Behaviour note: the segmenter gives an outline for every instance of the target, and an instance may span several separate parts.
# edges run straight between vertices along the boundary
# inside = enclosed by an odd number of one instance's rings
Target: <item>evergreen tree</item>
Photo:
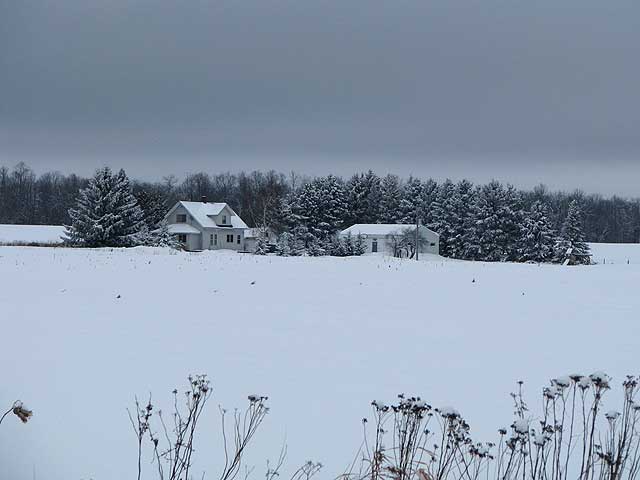
[[[276,253],[280,256],[289,256],[293,255],[293,251],[292,245],[294,241],[293,235],[287,232],[283,232],[278,236],[276,248]]]
[[[141,237],[141,244],[156,247],[180,248],[180,244],[175,235],[170,233],[166,222],[160,222],[159,226],[155,230],[151,231],[146,235],[142,234]]]
[[[139,244],[141,236],[146,233],[146,226],[143,219],[143,213],[132,193],[130,182],[123,169],[114,175],[109,168],[105,167],[97,171],[85,189],[81,190],[75,207],[69,210],[72,225],[66,226],[66,240],[70,243],[90,247],[125,247]]]
[[[466,258],[469,248],[468,243],[473,235],[474,231],[473,218],[473,207],[475,200],[475,190],[472,183],[467,180],[462,180],[456,184],[450,204],[450,232],[448,242],[448,254],[451,258],[462,259]]]
[[[554,250],[556,243],[556,237],[549,216],[549,211],[545,204],[539,201],[535,201],[523,219],[520,238],[517,245],[518,260],[525,262],[551,262],[554,256]]]
[[[298,226],[303,226],[308,230],[306,242],[312,241],[312,237],[325,244],[335,233],[343,227],[347,216],[347,204],[345,187],[341,180],[333,175],[317,178],[301,187],[294,197],[291,208],[293,223]]]
[[[156,191],[148,190],[140,190],[135,195],[138,204],[142,210],[145,224],[149,230],[155,230],[162,221],[167,211],[167,206],[161,193]]]
[[[440,235],[439,241],[440,255],[445,256],[450,256],[451,252],[451,247],[450,242],[454,235],[454,216],[453,206],[455,198],[455,186],[449,178],[436,189],[435,200],[431,203],[430,212],[430,220],[428,227]]]
[[[398,176],[389,174],[383,178],[380,185],[380,198],[379,219],[381,223],[390,224],[398,223],[401,217],[400,206],[402,198],[402,190],[400,180]]]
[[[508,242],[507,234],[504,229],[504,218],[507,216],[505,212],[507,206],[505,190],[503,186],[500,182],[494,180],[482,187],[477,198],[475,223],[476,228],[477,251],[474,255],[475,259],[490,261],[503,261],[507,259],[508,252],[505,250],[505,246]]]
[[[363,174],[354,174],[345,185],[347,205],[346,225],[351,225],[361,223],[369,223],[365,221],[367,206],[367,190]]]
[[[256,243],[256,247],[254,253],[256,255],[266,255],[268,252],[268,244],[266,238],[265,238],[261,235],[257,237]]]
[[[399,223],[404,224],[415,224],[419,214],[421,218],[424,213],[425,202],[423,185],[420,179],[414,177],[410,177],[402,190],[402,198],[399,207]]]
[[[433,205],[436,200],[440,190],[438,183],[430,178],[423,183],[421,193],[422,191],[422,222],[425,226],[431,224],[433,220],[432,216],[433,214]]]
[[[583,231],[583,225],[582,212],[579,204],[577,200],[573,200],[569,205],[568,210],[556,248],[556,260],[562,262],[570,255],[574,256],[585,263],[590,261],[588,256],[590,251],[590,247],[585,241],[585,237]]]
[[[363,255],[367,252],[367,248],[366,243],[362,235],[360,234],[359,233],[356,237],[355,241],[353,243],[353,250],[352,255],[359,256]]]

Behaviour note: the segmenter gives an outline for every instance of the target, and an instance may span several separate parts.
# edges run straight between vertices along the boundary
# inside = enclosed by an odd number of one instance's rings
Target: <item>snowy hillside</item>
[[[65,230],[64,226],[34,225],[0,225],[0,245],[4,244],[19,243],[25,244],[28,243],[54,244],[62,243],[61,237],[64,235]]]
[[[151,391],[157,404],[169,410],[172,388],[182,388],[188,373],[209,373],[215,395],[204,418],[194,472],[208,471],[205,478],[215,478],[221,467],[218,404],[229,408],[245,406],[247,394],[268,394],[271,409],[248,460],[256,469],[250,478],[262,478],[267,458],[275,459],[286,439],[290,468],[310,458],[326,464],[320,478],[335,478],[352,459],[361,441],[361,418],[370,414],[371,400],[392,401],[397,393],[418,394],[437,406],[452,405],[466,416],[478,440],[495,440],[496,429],[511,423],[512,404],[508,394],[520,378],[532,400],[551,376],[604,369],[619,383],[625,373],[635,373],[640,343],[640,297],[633,292],[640,279],[640,262],[566,268],[554,265],[492,264],[436,260],[417,262],[371,257],[349,258],[285,258],[219,253],[190,254],[140,248],[114,251],[0,247],[0,312],[2,324],[0,356],[0,406],[8,406],[18,397],[36,412],[32,421],[23,426],[12,418],[0,427],[0,478],[24,480],[35,478],[113,480],[135,477],[135,439],[126,412],[136,394],[144,399]]]

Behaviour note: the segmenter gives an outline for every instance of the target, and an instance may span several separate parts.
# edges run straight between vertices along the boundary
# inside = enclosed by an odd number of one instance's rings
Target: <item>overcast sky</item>
[[[147,178],[205,170],[274,169],[314,174],[337,173],[345,175],[368,168],[384,173],[484,180],[494,177],[526,186],[542,182],[557,187],[640,196],[640,3],[636,0],[463,0],[166,0],[53,1],[0,0],[0,164],[11,165],[23,160],[39,172],[51,169],[89,174],[102,164],[125,168],[133,176]]]

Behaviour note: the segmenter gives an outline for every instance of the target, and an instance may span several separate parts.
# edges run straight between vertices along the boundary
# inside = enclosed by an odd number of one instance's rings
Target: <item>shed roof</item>
[[[378,235],[382,236],[391,235],[399,235],[406,229],[416,228],[414,224],[355,224],[339,233],[342,235]],[[421,230],[423,229],[428,230],[437,235],[437,233],[432,231],[424,226],[420,226]]]

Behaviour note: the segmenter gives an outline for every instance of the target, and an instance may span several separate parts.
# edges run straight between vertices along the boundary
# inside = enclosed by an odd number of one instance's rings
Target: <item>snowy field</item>
[[[640,264],[640,244],[615,244],[591,243],[590,245],[593,256],[592,258],[593,262],[600,264]]]
[[[65,226],[33,225],[0,225],[0,245],[13,244],[17,243],[26,244],[30,243],[49,244],[57,244],[62,243],[61,236],[63,236],[65,230]]]
[[[588,267],[572,267],[460,262],[432,258],[417,262],[372,257],[350,258],[295,258],[259,257],[221,252],[193,254],[147,249],[91,250],[15,247],[0,247],[0,405],[8,406],[18,397],[34,410],[36,416],[26,426],[9,417],[0,428],[0,479],[115,480],[136,478],[136,443],[126,412],[136,394],[143,398],[152,391],[157,404],[169,410],[172,388],[182,388],[188,373],[209,373],[215,393],[204,418],[193,478],[215,478],[221,469],[218,406],[245,407],[247,394],[268,394],[271,411],[258,435],[247,465],[257,467],[249,478],[263,478],[267,458],[275,460],[284,441],[288,444],[288,465],[293,468],[309,458],[326,464],[319,478],[332,479],[351,461],[361,441],[361,419],[369,414],[372,399],[392,401],[399,392],[420,395],[434,405],[454,405],[468,419],[477,440],[495,440],[497,428],[511,424],[512,404],[508,394],[522,378],[533,409],[538,409],[537,392],[551,377],[572,372],[607,371],[618,384],[626,373],[637,373],[640,342],[640,296],[635,292],[640,281],[640,246],[596,246],[594,254],[616,261]],[[145,462],[148,479],[156,472]]]

